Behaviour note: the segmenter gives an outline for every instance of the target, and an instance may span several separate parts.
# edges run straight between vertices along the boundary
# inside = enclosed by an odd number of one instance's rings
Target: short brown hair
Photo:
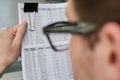
[[[103,22],[108,21],[115,21],[120,22],[120,0],[73,0],[74,2],[75,8],[77,12],[81,19],[95,22],[101,22],[105,21]]]

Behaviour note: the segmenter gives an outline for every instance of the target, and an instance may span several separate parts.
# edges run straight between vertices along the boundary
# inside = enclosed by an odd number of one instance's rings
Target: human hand
[[[11,28],[6,30],[0,31],[0,77],[8,67],[17,60],[20,55],[20,52],[23,38],[25,34],[27,28],[27,24],[28,23],[24,22],[20,25],[17,25]]]

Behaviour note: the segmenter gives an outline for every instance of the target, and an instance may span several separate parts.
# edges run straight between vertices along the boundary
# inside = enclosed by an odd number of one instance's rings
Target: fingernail
[[[22,21],[21,26],[28,26],[28,23],[27,22],[23,22]]]

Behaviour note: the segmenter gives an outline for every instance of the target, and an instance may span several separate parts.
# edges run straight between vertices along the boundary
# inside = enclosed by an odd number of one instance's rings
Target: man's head
[[[73,35],[70,44],[70,49],[72,62],[75,80],[120,80],[120,76],[119,78],[120,72],[120,24],[119,26],[120,18],[120,0],[68,0],[69,6],[68,4],[67,12],[68,18],[70,22],[77,22],[81,20],[91,21],[95,23],[103,23],[103,25],[101,25],[102,29],[100,30],[99,34],[96,35],[96,34],[91,35],[90,38],[80,35]],[[94,36],[95,38],[97,35],[99,40],[95,44],[93,49],[92,49],[88,46],[89,42],[89,41],[94,40]]]
[[[105,21],[103,22],[109,21],[114,21],[112,20],[116,21],[119,21],[120,23],[120,15],[119,17],[120,11],[120,7],[119,9],[120,5],[120,0],[74,0],[70,2],[74,3],[73,4],[75,10],[81,19],[82,19],[95,22],[101,22]]]

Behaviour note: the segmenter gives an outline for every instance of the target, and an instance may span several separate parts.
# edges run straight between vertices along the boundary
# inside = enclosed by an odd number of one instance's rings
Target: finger
[[[1,31],[1,34],[0,35],[3,35],[1,37],[3,38],[5,43],[3,43],[7,45],[11,45],[11,44],[13,41],[16,34],[17,30],[19,26],[17,24],[16,26],[8,28],[8,29]]]
[[[16,33],[16,35],[14,39],[13,43],[12,43],[15,48],[20,48],[22,43],[22,41],[24,37],[25,33],[27,29],[27,24],[28,26],[27,22],[23,22],[19,27]]]
[[[5,31],[7,31],[14,36],[16,35],[17,30],[19,26],[20,25],[16,25],[16,26],[10,28]]]

